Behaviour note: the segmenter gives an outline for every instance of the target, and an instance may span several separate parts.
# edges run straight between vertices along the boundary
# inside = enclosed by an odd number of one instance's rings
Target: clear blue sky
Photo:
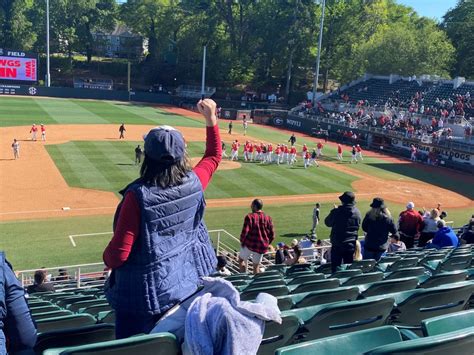
[[[458,1],[456,0],[397,0],[397,2],[402,4],[407,5],[415,9],[417,13],[421,16],[432,18],[436,18],[437,20],[441,21],[444,14],[451,8],[455,7]]]

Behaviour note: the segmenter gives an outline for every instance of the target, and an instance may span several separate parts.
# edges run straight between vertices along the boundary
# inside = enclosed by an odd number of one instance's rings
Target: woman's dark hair
[[[151,158],[145,154],[145,157],[140,170],[140,175],[145,183],[158,186],[165,188],[182,184],[184,178],[192,169],[186,154],[180,161],[175,163],[159,162]]]
[[[45,271],[43,270],[37,270],[34,275],[34,279],[35,283],[36,284],[40,285],[41,284],[46,280],[46,276],[47,276]]]

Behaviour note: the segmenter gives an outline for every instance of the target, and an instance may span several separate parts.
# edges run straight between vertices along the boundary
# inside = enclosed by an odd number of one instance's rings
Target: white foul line
[[[101,232],[99,233],[95,233],[81,234],[69,235],[68,237],[70,241],[74,248],[75,246],[76,248],[76,244],[74,240],[74,237],[91,236],[97,235],[101,235],[112,234],[112,232]]]

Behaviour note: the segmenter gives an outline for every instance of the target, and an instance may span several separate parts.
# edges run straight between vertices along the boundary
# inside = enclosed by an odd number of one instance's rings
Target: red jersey
[[[356,146],[356,150],[357,152],[361,152],[362,150],[360,146]]]
[[[32,126],[30,132],[30,133],[33,132],[37,132],[38,128],[36,126]]]
[[[41,132],[45,132],[45,130],[46,130],[44,126],[41,126]]]
[[[306,145],[304,145],[302,149],[303,152],[307,152],[308,149]]]
[[[296,154],[296,149],[293,145],[293,147],[291,147],[290,152],[292,154]]]
[[[323,148],[323,144],[319,142],[317,145],[318,150],[319,149],[322,149]]]
[[[261,153],[262,149],[262,147],[260,146],[256,146],[256,149],[257,153]]]
[[[254,149],[254,145],[250,144],[248,150],[250,153],[253,153]]]
[[[288,147],[285,146],[283,149],[284,151],[284,153],[288,153],[289,151]]]
[[[247,152],[248,148],[248,144],[245,144],[243,148],[243,151],[246,152]]]
[[[337,151],[339,154],[342,154],[342,148],[339,144],[338,146]]]
[[[309,151],[306,151],[306,152],[304,156],[305,159],[310,159],[311,155],[310,155]]]
[[[239,146],[238,147],[238,143],[232,143],[232,148],[230,148],[234,151],[237,151]]]
[[[268,152],[272,152],[273,150],[273,148],[271,144],[269,144],[268,147]]]
[[[279,147],[277,147],[275,151],[275,152],[278,156],[281,152],[281,148]]]

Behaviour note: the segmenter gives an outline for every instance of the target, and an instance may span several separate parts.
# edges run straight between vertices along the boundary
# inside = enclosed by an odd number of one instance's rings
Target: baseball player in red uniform
[[[410,158],[411,160],[416,162],[417,160],[416,156],[417,152],[417,149],[412,143],[411,148],[411,158]]]
[[[273,154],[273,148],[272,144],[268,144],[268,148],[267,149],[268,153],[266,154],[268,154],[267,159],[268,163],[271,163],[272,162]]]
[[[306,151],[304,154],[304,168],[306,169],[310,164],[311,155],[310,155],[309,151]]]
[[[362,153],[362,149],[358,143],[356,146],[357,158],[359,158],[362,162],[363,158]]]
[[[297,157],[297,151],[295,146],[292,146],[290,149],[290,159],[287,163],[293,165],[297,160],[296,155]]]
[[[289,161],[289,150],[287,145],[284,145],[283,151],[284,155],[282,161],[283,162],[284,162],[288,163]]]
[[[352,146],[351,155],[351,165],[354,161],[357,165],[358,162],[357,157],[357,151],[355,146]]]
[[[40,128],[41,130],[41,140],[44,141],[46,140],[46,129],[44,125],[42,123]]]
[[[319,158],[323,155],[322,151],[323,147],[323,144],[320,142],[318,142],[317,145],[317,157]]]
[[[282,149],[281,149],[280,145],[277,145],[275,152],[275,160],[278,166],[279,165],[280,165],[281,154]]]
[[[37,133],[38,129],[35,124],[33,124],[30,130],[32,140],[35,141],[37,140]]]
[[[250,161],[254,161],[254,150],[256,146],[257,145],[255,145],[250,142],[248,150],[248,153]]]
[[[249,160],[248,157],[248,149],[249,143],[250,142],[246,141],[243,147],[243,149],[244,161],[248,161]]]
[[[256,145],[256,150],[257,154],[256,159],[257,161],[261,161],[262,157],[262,149],[263,144],[261,143],[260,145]]]
[[[307,145],[305,144],[304,143],[302,150],[302,157],[304,158],[306,156],[306,152],[308,151]]]
[[[231,152],[231,156],[230,160],[232,161],[236,160],[237,162],[238,158],[238,153],[239,145],[238,140],[235,140],[232,144]]]
[[[341,161],[343,160],[343,156],[342,155],[343,151],[341,146],[342,145],[338,144],[337,149],[337,158],[340,162]]]

